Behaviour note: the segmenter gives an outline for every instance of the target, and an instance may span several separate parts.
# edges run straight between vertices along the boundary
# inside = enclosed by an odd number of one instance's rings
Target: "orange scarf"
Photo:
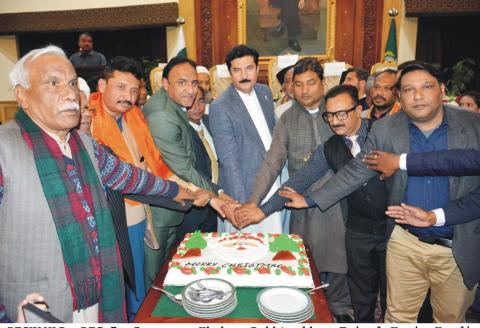
[[[91,94],[89,101],[90,108],[93,108],[91,129],[93,138],[101,144],[105,145],[111,148],[116,155],[122,160],[134,165],[134,160],[118,126],[116,121],[109,113],[104,110],[102,102],[102,96],[100,92]],[[165,179],[173,175],[168,166],[163,162],[159,150],[156,148],[147,123],[142,112],[138,107],[134,106],[127,112],[123,114],[123,118],[127,124],[131,133],[134,137],[138,147],[142,154],[149,170],[155,175]]]

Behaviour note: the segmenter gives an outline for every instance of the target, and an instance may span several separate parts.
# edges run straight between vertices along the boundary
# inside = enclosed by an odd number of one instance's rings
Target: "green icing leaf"
[[[274,253],[276,252],[285,251],[297,252],[299,251],[299,247],[297,243],[292,240],[287,234],[280,234],[280,235],[271,242],[270,242],[269,246],[269,250]]]
[[[190,237],[186,243],[185,246],[187,249],[193,249],[197,248],[198,249],[203,249],[207,247],[207,243],[203,237],[200,231],[195,231]]]

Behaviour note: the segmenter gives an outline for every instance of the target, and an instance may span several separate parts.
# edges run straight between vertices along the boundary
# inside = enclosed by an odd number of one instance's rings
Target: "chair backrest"
[[[150,71],[150,82],[151,90],[152,94],[153,94],[162,87],[162,78],[163,70],[166,64],[165,63],[161,63],[161,64]]]
[[[219,65],[215,65],[209,69],[211,82],[212,94],[213,98],[218,98],[219,95],[226,89],[230,86],[231,82],[231,78],[230,75],[226,76],[226,74],[220,74],[220,77],[218,70],[220,69],[216,66],[221,66]],[[220,68],[223,72],[228,71],[227,67],[226,69],[226,64],[223,64]]]
[[[396,62],[384,62],[380,63],[377,63],[372,66],[370,73],[372,76],[379,72],[383,71],[387,69],[397,70],[398,68],[398,66]]]

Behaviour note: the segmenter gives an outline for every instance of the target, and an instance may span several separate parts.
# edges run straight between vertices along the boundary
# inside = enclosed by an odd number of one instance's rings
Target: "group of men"
[[[367,104],[366,78],[361,69],[351,69],[345,73],[344,83],[323,94],[323,68],[315,58],[304,58],[280,73],[286,93],[282,110],[276,110],[269,87],[257,83],[259,52],[245,45],[237,45],[227,55],[226,62],[233,84],[209,105],[209,115],[204,115],[209,94],[208,71],[188,59],[174,57],[163,69],[162,88],[149,98],[141,110],[137,105],[142,73],[134,59],[114,56],[106,65],[95,94],[78,84],[75,70],[61,49],[51,46],[31,51],[19,60],[10,76],[20,108],[15,120],[0,128],[0,202],[2,246],[0,252],[0,298],[10,316],[27,293],[41,292],[54,315],[67,322],[121,322],[133,319],[150,285],[174,246],[188,231],[230,231],[282,233],[285,225],[280,211],[286,207],[293,208],[288,231],[301,236],[311,248],[321,279],[330,283],[326,293],[330,309],[338,322],[373,322],[378,298],[387,322],[414,322],[429,290],[435,322],[462,322],[471,303],[480,277],[480,265],[474,259],[475,249],[479,249],[478,154],[473,150],[456,150],[473,160],[457,165],[450,165],[451,149],[479,148],[480,124],[476,114],[442,105],[444,85],[439,71],[430,64],[418,62],[405,63],[398,71],[386,70],[374,75],[370,109]],[[286,165],[290,178],[281,185],[279,176]],[[26,237],[36,243],[19,244],[18,239]],[[86,118],[79,126],[80,109]]]

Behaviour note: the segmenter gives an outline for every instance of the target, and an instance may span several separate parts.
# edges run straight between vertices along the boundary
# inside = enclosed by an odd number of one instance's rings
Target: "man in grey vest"
[[[75,70],[60,48],[53,46],[32,50],[18,61],[10,75],[17,102],[21,106],[14,120],[2,126],[0,131],[0,303],[5,305],[7,315],[13,317],[16,312],[18,302],[28,293],[37,292],[44,296],[53,315],[65,322],[126,322],[124,286],[120,257],[111,216],[107,204],[104,188],[110,188],[126,194],[144,194],[161,196],[180,202],[198,197],[176,184],[156,177],[140,169],[121,161],[83,133],[73,129],[79,124],[79,92]]]
[[[259,205],[285,164],[288,159],[289,176],[295,174],[308,160],[313,151],[333,135],[332,129],[322,120],[322,115],[325,111],[323,88],[323,70],[319,62],[313,58],[303,58],[295,64],[293,74],[293,90],[296,102],[278,120],[274,130],[272,143],[257,173],[255,183],[249,198],[249,204],[244,205],[242,209],[237,210],[238,216],[237,221],[248,212],[255,209],[254,205]],[[352,311],[346,275],[347,271],[345,244],[345,227],[341,209],[339,203],[323,213],[317,208],[292,211],[290,226],[291,233],[300,235],[311,248],[319,272],[328,272],[328,278],[330,286],[327,292],[330,307],[338,322],[350,322]],[[317,186],[323,184],[333,174],[330,170],[324,178],[316,182]]]

